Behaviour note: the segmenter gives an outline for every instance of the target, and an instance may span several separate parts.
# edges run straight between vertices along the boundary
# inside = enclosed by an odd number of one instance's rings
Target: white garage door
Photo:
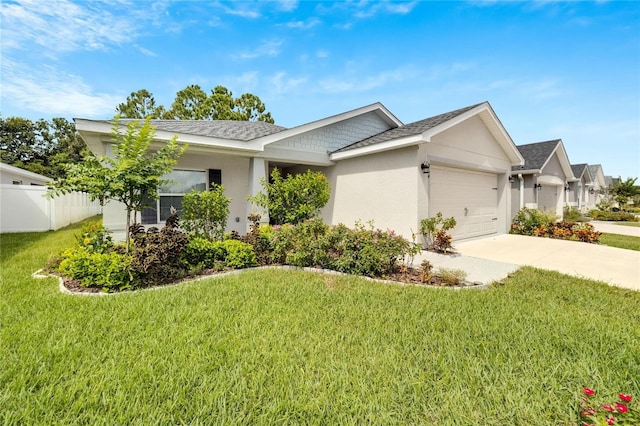
[[[541,189],[538,192],[538,209],[542,211],[551,212],[558,215],[559,196],[562,189],[561,187],[554,185],[541,185]]]
[[[446,218],[454,216],[458,225],[449,233],[457,240],[493,234],[497,233],[497,175],[493,174],[453,168],[432,166],[430,180],[430,218],[439,212]]]

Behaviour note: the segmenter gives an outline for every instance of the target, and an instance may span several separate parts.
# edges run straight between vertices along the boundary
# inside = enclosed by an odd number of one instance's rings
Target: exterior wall
[[[3,164],[3,168],[0,174],[0,184],[5,185],[11,185],[15,181],[21,182],[20,185],[46,185],[47,182],[51,181],[51,179],[44,176],[36,175],[35,173],[31,173],[27,171],[22,172],[9,170],[7,166]]]
[[[197,170],[218,169],[222,170],[222,183],[225,189],[225,193],[231,200],[227,225],[227,231],[235,230],[243,235],[246,231],[247,203],[246,197],[249,193],[249,159],[221,155],[192,153],[186,152],[178,161],[174,169]],[[126,211],[122,203],[110,202],[105,205],[103,217],[104,226],[113,231],[124,231],[126,227]]]
[[[465,169],[495,173],[497,174],[497,215],[498,219],[497,224],[498,233],[507,233],[511,218],[510,213],[512,197],[508,180],[511,170],[511,164],[507,155],[498,144],[483,122],[479,117],[475,116],[447,130],[432,137],[431,141],[420,146],[418,154],[419,163],[426,161],[433,164],[455,167]],[[419,196],[419,219],[426,218],[429,212],[427,182],[423,176],[421,192]]]
[[[412,232],[418,232],[418,194],[419,183],[422,178],[417,157],[417,149],[412,147],[343,160],[325,170],[332,188],[330,200],[323,210],[321,216],[326,223],[333,224],[341,223],[352,227],[357,220],[363,223],[373,220],[375,228],[390,229],[407,238],[411,239]]]
[[[378,134],[389,129],[391,127],[385,122],[374,112],[370,112],[365,114],[321,128],[317,129],[270,144],[270,147],[309,152],[327,153],[338,149],[371,136]]]
[[[20,185],[0,185],[1,194],[0,199],[0,233],[23,232],[31,232],[56,230],[84,219],[101,213],[102,209],[98,202],[91,202],[86,194],[80,193],[72,193],[54,198],[46,198],[47,188],[42,186]]]

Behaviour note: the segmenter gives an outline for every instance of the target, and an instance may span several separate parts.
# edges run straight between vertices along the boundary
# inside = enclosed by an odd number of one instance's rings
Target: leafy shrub
[[[563,211],[563,219],[564,221],[575,222],[584,222],[587,220],[584,216],[577,208],[573,207],[566,206]]]
[[[89,252],[104,253],[110,250],[113,246],[113,242],[108,230],[103,225],[101,221],[94,221],[86,223],[81,229],[80,232],[76,237],[79,247],[85,247]]]
[[[613,211],[609,211],[595,210],[596,209],[589,211],[589,217],[594,220],[611,221],[638,221],[638,218],[632,213],[620,211],[615,212]]]
[[[536,209],[530,209],[525,207],[518,211],[513,220],[510,232],[512,234],[527,235],[531,236],[543,225],[546,227],[556,222],[557,216],[551,212],[543,212]]]
[[[102,253],[89,251],[86,247],[78,247],[64,251],[62,255],[62,260],[59,266],[59,271],[66,276],[80,281],[81,285],[85,287],[99,287],[106,291],[119,291],[133,288],[135,283],[135,275],[132,269],[131,260],[130,256],[114,252]]]
[[[563,221],[555,223],[542,225],[533,232],[534,236],[577,241],[592,243],[597,243],[601,234],[600,232],[595,231],[594,227],[589,223]]]
[[[459,269],[455,269],[439,268],[437,272],[438,277],[440,277],[444,283],[450,286],[458,286],[464,283],[467,277],[467,273],[464,271]]]
[[[253,248],[250,244],[235,240],[225,240],[222,244],[223,249],[226,251],[225,265],[231,268],[238,269],[256,266],[257,262]]]
[[[323,173],[309,170],[303,174],[289,175],[284,179],[278,169],[274,168],[269,182],[263,179],[262,184],[265,190],[254,197],[249,197],[250,201],[268,211],[272,224],[296,224],[308,219],[315,217],[319,214],[321,208],[325,206],[330,196],[330,186]]]
[[[224,263],[227,253],[224,247],[224,243],[220,241],[211,241],[204,238],[196,237],[190,239],[183,251],[183,259],[189,266],[202,269],[220,269]]]
[[[172,282],[185,276],[186,272],[182,260],[182,253],[188,242],[188,238],[186,234],[171,226],[164,226],[161,231],[154,227],[145,232],[140,225],[133,225],[131,231],[134,247],[132,254],[132,266],[139,279],[139,283],[142,287]]]
[[[427,260],[423,260],[421,263],[419,271],[420,271],[420,278],[423,283],[429,283],[433,277],[433,265]]]
[[[260,223],[261,216],[255,213],[248,216],[248,219],[250,223],[250,231],[240,240],[252,245],[259,265],[267,265],[272,263],[271,249],[272,249],[270,242],[269,235],[268,235],[271,231],[270,226],[263,227]]]
[[[446,231],[453,229],[456,225],[456,221],[454,217],[444,219],[442,213],[438,212],[434,217],[422,219],[420,223],[420,232],[424,237],[427,248],[440,252],[446,253],[447,251],[452,249],[452,238]]]
[[[213,184],[209,191],[199,191],[193,190],[184,196],[183,201],[183,210],[181,222],[183,228],[192,236],[204,238],[211,240],[220,240],[223,238],[229,213],[229,206],[231,199],[224,195],[224,186]]]

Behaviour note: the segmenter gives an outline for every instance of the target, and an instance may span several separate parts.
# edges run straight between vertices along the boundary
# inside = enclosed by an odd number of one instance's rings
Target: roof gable
[[[567,180],[571,180],[575,179],[573,171],[569,161],[561,139],[526,144],[517,146],[517,147],[525,161],[522,166],[516,166],[512,167],[512,172],[516,172],[524,174],[541,173],[556,153]]]
[[[522,158],[511,138],[505,129],[488,102],[483,102],[397,127],[352,144],[331,153],[331,158],[336,160],[414,145],[430,141],[432,137],[474,116],[479,116],[497,142],[506,153],[512,164],[521,164]]]

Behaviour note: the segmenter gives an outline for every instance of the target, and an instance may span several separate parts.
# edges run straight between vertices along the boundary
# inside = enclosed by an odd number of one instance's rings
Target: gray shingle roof
[[[585,170],[585,169],[588,165],[585,163],[581,163],[583,164],[573,164],[571,165],[572,171],[573,173],[576,178],[580,178],[583,174]]]
[[[248,141],[286,130],[286,128],[281,126],[259,121],[241,121],[219,120],[150,120],[150,122],[158,130],[193,135],[244,141]],[[132,121],[131,119],[122,119],[121,122],[126,123]]]
[[[598,169],[603,167],[599,164],[595,164],[597,165],[588,165],[591,176],[595,179],[595,178],[597,175]]]
[[[518,145],[517,147],[525,162],[523,166],[513,166],[511,171],[532,170],[540,170],[547,161],[561,141],[558,139],[553,140],[522,145]]]
[[[377,144],[391,140],[411,136],[418,135],[426,131],[450,120],[480,105],[477,104],[435,116],[411,123],[405,124],[396,128],[391,129],[334,151],[333,153],[341,152]]]

